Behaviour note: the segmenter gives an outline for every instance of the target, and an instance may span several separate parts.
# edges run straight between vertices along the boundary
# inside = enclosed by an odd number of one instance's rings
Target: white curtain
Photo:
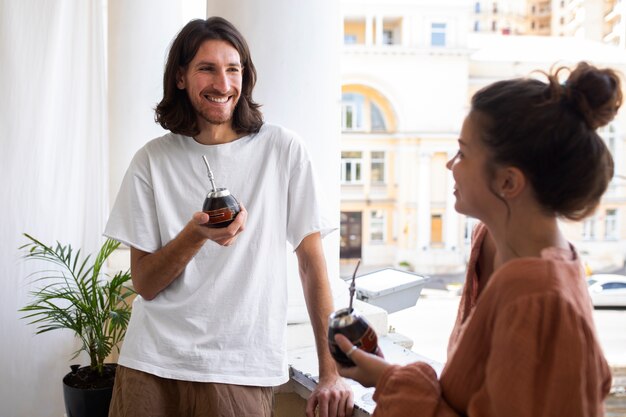
[[[87,363],[85,356],[70,362],[71,355],[79,346],[71,333],[62,330],[35,336],[35,327],[20,319],[19,309],[29,301],[27,277],[37,266],[23,261],[17,248],[26,242],[21,233],[27,232],[50,244],[56,240],[81,248],[90,253],[95,252],[102,241],[101,235],[108,212],[107,136],[106,123],[105,0],[0,0],[0,179],[0,323],[0,417],[62,417],[64,413],[61,379],[69,370],[69,363]]]

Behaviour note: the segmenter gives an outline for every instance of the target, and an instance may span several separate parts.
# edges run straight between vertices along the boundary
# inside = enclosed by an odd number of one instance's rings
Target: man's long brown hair
[[[174,133],[190,136],[197,136],[200,132],[197,121],[197,115],[188,97],[186,90],[180,90],[177,86],[177,75],[179,70],[185,70],[196,54],[203,42],[207,40],[222,40],[228,42],[238,51],[243,69],[243,76],[241,94],[233,114],[232,123],[233,130],[238,133],[257,133],[263,124],[263,118],[259,105],[252,100],[252,93],[256,80],[256,71],[250,55],[248,46],[242,34],[228,21],[220,17],[212,17],[206,20],[198,19],[190,21],[179,33],[173,42],[169,52],[163,79],[163,98],[155,109],[155,120],[164,128]]]

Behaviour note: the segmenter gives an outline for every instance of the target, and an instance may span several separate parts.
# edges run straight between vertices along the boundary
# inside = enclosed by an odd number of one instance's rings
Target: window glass
[[[375,151],[371,153],[371,184],[380,184],[385,182],[385,152],[379,151]]]
[[[381,243],[385,241],[385,216],[383,210],[373,210],[370,215],[370,242],[375,243]]]
[[[387,30],[383,30],[383,44],[388,45],[393,45],[394,43],[393,30],[389,30],[385,29]]]
[[[610,240],[617,239],[617,209],[608,209],[605,213],[605,239]]]
[[[446,46],[446,23],[439,23],[433,22],[435,23],[431,23],[431,46]]]
[[[585,219],[583,223],[583,227],[582,236],[583,240],[591,240],[595,239],[595,218],[592,217],[592,218]]]
[[[344,44],[356,44],[357,42],[357,36],[353,34],[344,34]]]
[[[386,127],[384,118],[380,109],[376,104],[372,102],[370,107],[371,113],[371,130],[377,132],[382,132],[386,131]]]
[[[362,152],[342,152],[341,163],[341,179],[342,183],[350,184],[351,183],[361,183],[362,181],[361,175],[362,157]]]
[[[364,98],[362,94],[346,93],[342,95],[342,127],[344,131],[355,130],[361,130],[363,127],[362,117],[364,104]]]

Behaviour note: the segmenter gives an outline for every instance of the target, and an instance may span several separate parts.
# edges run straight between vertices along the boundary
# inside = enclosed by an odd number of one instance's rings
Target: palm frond
[[[92,368],[102,372],[105,359],[124,337],[130,316],[131,305],[125,300],[135,292],[125,285],[131,278],[129,271],[119,272],[109,279],[102,271],[107,259],[119,246],[119,242],[109,239],[104,242],[92,263],[90,255],[82,256],[81,250],[75,250],[69,245],[63,245],[58,242],[53,246],[47,245],[30,235],[25,233],[28,242],[18,249],[25,251],[24,259],[42,261],[57,267],[49,269],[42,269],[29,274],[26,278],[33,283],[43,283],[40,288],[30,292],[33,301],[18,310],[26,314],[21,318],[29,320],[28,324],[36,325],[36,334],[62,329],[72,330],[81,343],[81,347],[73,354],[75,359],[83,350],[89,354]]]

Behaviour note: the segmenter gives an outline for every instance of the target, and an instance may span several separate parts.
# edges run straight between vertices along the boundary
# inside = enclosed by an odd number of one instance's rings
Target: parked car
[[[608,306],[613,307],[626,307],[626,276],[615,274],[594,274],[589,277],[588,284],[589,293],[594,307]]]

